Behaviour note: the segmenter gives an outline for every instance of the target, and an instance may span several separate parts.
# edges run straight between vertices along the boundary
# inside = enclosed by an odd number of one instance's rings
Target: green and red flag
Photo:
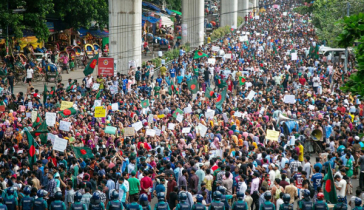
[[[70,108],[62,110],[64,111],[59,111],[58,114],[60,114],[63,118],[67,118],[68,117],[76,114],[76,110],[72,107]]]
[[[73,147],[73,150],[76,158],[81,158],[85,160],[86,158],[90,158],[94,157],[94,156],[92,152],[91,148],[85,147]]]
[[[47,136],[48,130],[47,126],[46,121],[43,121],[36,131],[31,132],[32,135],[36,137],[39,136],[41,140],[42,145],[47,143],[47,139],[48,135]]]
[[[56,96],[56,94],[55,87],[52,87],[49,95],[50,97],[51,98]]]
[[[219,94],[215,101],[216,103],[216,108],[220,109],[221,111],[222,109],[222,105],[226,98],[226,96],[227,88],[223,88],[225,89],[221,92],[220,96]]]
[[[215,94],[214,90],[209,87],[206,87],[205,93],[205,97],[211,99],[212,98],[216,98],[216,94]]]
[[[89,62],[85,68],[83,72],[85,76],[87,76],[93,73],[93,72],[95,68],[97,64],[98,66],[98,62],[99,54],[96,54]]]
[[[316,44],[315,49],[314,55],[313,55],[315,59],[319,59],[319,48],[318,44]]]
[[[276,45],[274,43],[273,48],[273,55],[274,55],[278,54]]]
[[[171,94],[176,93],[178,92],[178,88],[174,85],[173,81],[171,81],[168,92],[169,95],[173,95]]]
[[[194,56],[193,60],[194,59],[198,59],[204,57],[208,57],[208,55],[204,53],[200,50],[196,50]]]
[[[75,81],[71,83],[66,89],[67,93],[68,92],[77,88],[77,86],[76,81]]]
[[[36,143],[33,137],[30,132],[29,132],[27,128],[24,129],[24,130],[27,137],[29,149],[28,153],[29,165],[31,169],[33,165],[36,164],[37,159],[36,156],[36,151],[35,146],[36,148]]]
[[[222,79],[218,79],[217,81],[217,85],[219,88],[223,88],[227,86],[227,85],[226,81]]]
[[[96,95],[96,96],[97,101],[100,97],[101,93],[101,88]]]
[[[40,116],[39,113],[38,113],[36,118],[32,125],[33,128],[39,126],[42,122],[43,121]]]
[[[48,92],[46,83],[44,83],[43,99],[43,104],[45,104],[47,99],[47,92]]]
[[[175,118],[177,118],[177,114],[184,115],[184,111],[178,108],[173,112],[173,115],[171,115]]]
[[[198,79],[194,79],[187,81],[187,83],[188,87],[192,94],[196,94],[198,92],[199,88],[199,84],[197,80]]]
[[[324,197],[326,201],[328,201],[333,204],[336,204],[337,202],[336,187],[335,189],[334,179],[331,168],[331,164],[328,164],[329,166],[328,170],[326,174],[323,179],[323,185]]]
[[[246,78],[241,76],[240,78],[239,76],[239,84],[243,86],[244,84],[245,86]]]
[[[142,108],[146,108],[149,107],[150,103],[149,104],[149,99],[145,99],[147,100],[142,100],[141,103]]]

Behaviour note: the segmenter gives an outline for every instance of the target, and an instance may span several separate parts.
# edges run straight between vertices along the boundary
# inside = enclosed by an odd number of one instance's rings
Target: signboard
[[[106,117],[106,109],[102,106],[98,106],[96,107],[95,108],[94,115],[97,119],[98,118]]]
[[[99,57],[98,68],[98,75],[109,76],[114,76],[114,58],[101,57],[100,59]]]
[[[73,107],[73,102],[63,101],[62,100],[60,110],[62,111],[69,108]]]

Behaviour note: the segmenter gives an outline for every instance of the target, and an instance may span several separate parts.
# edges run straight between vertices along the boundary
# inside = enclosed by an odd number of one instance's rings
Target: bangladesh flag
[[[239,77],[239,84],[243,86],[244,84],[245,86],[246,78],[245,77]]]
[[[101,94],[101,90],[100,89],[96,95],[96,99],[98,100],[99,99]]]
[[[24,130],[28,140],[29,152],[28,150],[29,165],[31,169],[33,165],[36,164],[37,159],[36,158],[36,151],[35,146],[36,148],[36,143],[33,137],[30,133],[26,127]]]
[[[189,90],[193,93],[191,94],[196,94],[198,92],[199,88],[199,84],[197,80],[198,79],[193,79],[189,81],[187,81],[187,83]]]
[[[334,179],[331,168],[331,164],[329,164],[328,172],[326,174],[323,179],[324,196],[325,200],[331,202],[329,203],[335,204],[337,203],[337,199],[336,190],[334,183]]]
[[[66,109],[62,111],[59,111],[58,114],[60,114],[63,118],[67,118],[68,117],[76,114],[76,110],[72,107],[67,109]]]
[[[145,99],[147,100],[142,100],[141,103],[142,108],[146,108],[149,107],[150,103],[149,105],[149,99]]]
[[[216,96],[214,90],[209,87],[206,87],[205,93],[205,97],[211,99],[212,98],[216,98]]]
[[[94,156],[91,149],[87,147],[73,147],[74,155],[75,153],[76,158],[81,158],[85,160],[86,158],[90,158],[94,157]]]
[[[40,116],[39,113],[38,113],[36,118],[32,125],[33,128],[39,126],[42,122],[43,121]]]
[[[45,104],[47,99],[47,91],[48,93],[47,87],[45,82],[44,85],[43,98],[43,104]]]
[[[77,88],[76,81],[75,81],[69,85],[66,89],[67,93],[68,92]]]
[[[168,92],[169,95],[172,95],[173,93],[177,93],[178,89],[174,84],[173,81],[171,81]]]
[[[196,50],[194,55],[194,59],[198,59],[204,57],[208,57],[208,55],[204,53],[200,50]]]
[[[98,66],[98,62],[99,54],[95,55],[87,65],[84,70],[83,72],[85,76],[87,76],[93,73],[93,72],[95,68],[97,64]]]
[[[50,95],[49,93],[50,97],[51,98],[56,96],[56,94],[55,87],[52,87],[51,90]]]
[[[276,45],[274,43],[273,48],[273,55],[274,55],[278,54]]]
[[[180,109],[178,107],[174,112],[172,116],[175,118],[177,118],[177,113],[181,115],[185,114],[183,113],[185,112]]]
[[[220,109],[221,111],[222,109],[222,105],[226,98],[226,95],[227,89],[226,87],[216,99],[216,108]]]
[[[313,55],[315,59],[318,59],[319,57],[319,48],[318,44],[316,44],[315,49],[314,55]]]
[[[31,132],[32,135],[36,137],[39,136],[41,140],[42,145],[47,143],[47,136],[48,130],[47,126],[46,121],[43,121],[42,123],[36,131]]]
[[[227,84],[225,80],[219,79],[217,81],[217,85],[219,88],[223,88],[227,86]]]

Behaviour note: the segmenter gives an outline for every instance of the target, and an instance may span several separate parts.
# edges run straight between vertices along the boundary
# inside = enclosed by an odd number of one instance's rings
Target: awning
[[[166,9],[164,10],[169,14],[167,15],[172,15],[176,12],[171,11],[173,10]]]
[[[106,37],[110,36],[109,35],[109,33],[105,31],[102,31],[98,29],[99,30],[89,30],[85,28],[82,28],[78,29],[78,31],[80,35],[80,37],[83,37],[87,35],[87,33],[89,33],[94,36],[97,37],[101,38]]]
[[[159,11],[160,11],[162,10],[158,7],[150,3],[146,2],[142,2],[142,6],[147,7],[154,10]]]
[[[169,10],[179,15],[182,15],[182,13],[178,11],[174,10]]]
[[[160,19],[159,18],[151,17],[142,16],[142,20],[145,21],[147,21],[154,24],[155,23],[157,23]]]

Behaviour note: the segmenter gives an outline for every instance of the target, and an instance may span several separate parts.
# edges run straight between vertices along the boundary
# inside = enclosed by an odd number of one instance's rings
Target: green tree
[[[314,25],[317,34],[320,39],[326,41],[326,45],[333,47],[337,47],[338,45],[336,38],[342,31],[343,25],[341,20],[346,16],[347,12],[347,2],[351,3],[350,4],[350,14],[358,14],[364,11],[364,0],[349,0],[345,1],[337,0],[315,0],[313,4],[306,2],[308,6],[303,6],[295,9],[295,11],[301,14],[311,14],[312,18],[312,24]]]
[[[48,29],[46,25],[46,17],[48,13],[53,11],[53,5],[52,0],[2,0],[0,3],[0,26],[3,30],[3,34],[7,34],[6,33],[7,26],[9,29],[9,36],[17,38],[23,37],[23,29],[31,29],[35,34],[38,39],[43,40],[47,38],[49,34]]]
[[[358,13],[360,14],[353,15],[349,17],[345,17],[342,22],[343,26],[342,32],[340,34],[337,38],[338,45],[345,48],[348,47],[352,47],[356,42],[357,44],[354,51],[357,63],[357,72],[350,75],[349,79],[341,89],[346,92],[350,92],[354,95],[360,95],[362,100],[364,97],[364,13]]]
[[[84,27],[88,28],[91,26],[91,22],[94,21],[102,28],[108,24],[108,1],[102,0],[53,0],[54,4],[55,14],[59,16],[66,23],[68,28],[75,28]]]

